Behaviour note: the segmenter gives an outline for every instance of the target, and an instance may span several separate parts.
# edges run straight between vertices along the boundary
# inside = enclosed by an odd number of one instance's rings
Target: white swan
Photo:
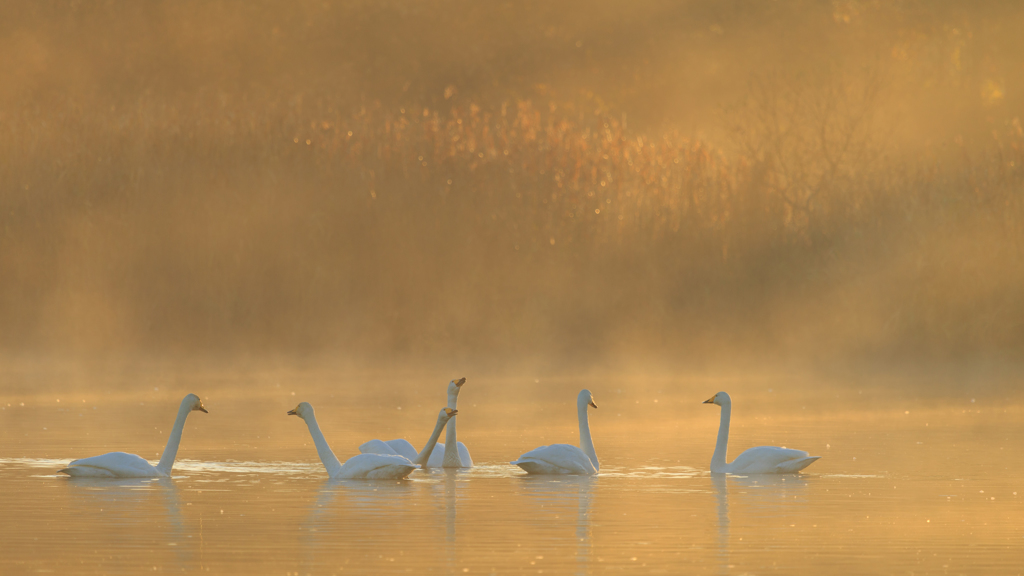
[[[445,443],[437,443],[423,467],[469,468],[474,465],[466,444],[457,441],[456,422],[449,422],[447,429]],[[376,439],[363,444],[359,447],[360,453],[401,455],[411,460],[415,458],[417,454],[412,444],[403,439],[398,439],[387,441]],[[459,392],[466,381],[464,377],[458,380],[451,381],[448,386],[448,408],[457,410],[457,403]],[[455,445],[456,451],[447,447]]]
[[[597,408],[590,391],[585,389],[578,394],[577,405],[580,434],[580,447],[566,444],[556,444],[539,447],[524,454],[511,463],[517,465],[530,474],[564,474],[587,475],[597,474],[600,467],[590,432],[587,412],[588,405]]]
[[[731,397],[725,392],[720,392],[704,402],[721,406],[721,418],[719,432],[715,450],[711,462],[711,473],[751,474],[774,473],[795,473],[805,468],[821,457],[811,456],[806,451],[769,446],[754,447],[742,452],[732,463],[726,463],[731,412]]]
[[[342,465],[330,448],[316,421],[313,408],[308,402],[302,402],[295,409],[288,411],[288,415],[297,415],[306,422],[320,458],[330,478],[335,479],[398,479],[407,477],[411,472],[421,466],[420,462],[426,460],[440,435],[442,429],[449,420],[456,415],[458,411],[445,408],[440,412],[435,429],[422,452],[411,460],[402,456],[391,454],[359,454],[349,459]]]
[[[433,467],[440,466],[447,468],[469,468],[473,466],[472,459],[465,444],[457,441],[456,428],[456,423],[451,421],[446,432],[446,441],[443,445],[439,444],[432,450],[428,465]],[[466,380],[465,376],[457,381],[450,381],[447,391],[448,399],[448,408],[457,409],[458,396]]]
[[[428,462],[436,451],[437,441],[443,428],[448,424],[449,426],[454,425],[454,421],[450,420],[458,414],[458,410],[445,407],[439,413],[437,422],[435,428],[424,447],[416,457],[411,461],[415,464],[425,467],[428,467]]]
[[[154,467],[148,461],[137,455],[120,452],[112,452],[97,456],[72,461],[66,468],[58,471],[73,477],[142,478],[169,477],[171,472],[181,438],[185,421],[190,412],[196,410],[208,413],[199,397],[194,394],[188,394],[182,401],[167,444],[158,464]]]

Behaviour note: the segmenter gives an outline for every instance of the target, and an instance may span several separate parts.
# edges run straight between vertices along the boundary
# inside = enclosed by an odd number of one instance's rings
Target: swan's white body
[[[718,437],[711,464],[711,473],[752,474],[778,474],[795,473],[805,468],[821,457],[810,456],[808,452],[799,450],[770,446],[762,446],[751,448],[743,452],[731,463],[727,462],[728,439],[731,415],[731,398],[726,392],[720,392],[705,402],[721,406],[721,419]]]
[[[466,444],[457,441],[456,421],[448,423],[445,443],[437,443],[432,450],[428,461],[424,463],[424,467],[470,468],[474,465]],[[385,441],[374,439],[363,444],[359,447],[360,453],[390,455],[400,455],[413,460],[418,454],[412,444],[403,439]],[[448,409],[457,410],[457,403],[459,392],[467,379],[463,378],[457,381],[451,381],[448,386]],[[455,449],[447,448],[454,445]]]
[[[437,425],[430,439],[421,454],[411,459],[395,454],[359,454],[349,459],[343,464],[336,457],[327,442],[317,423],[313,408],[309,403],[303,402],[287,414],[299,416],[306,422],[320,458],[330,478],[335,479],[399,479],[407,477],[412,471],[420,467],[419,461],[427,458],[444,426],[458,411],[443,409],[439,416]]]
[[[181,438],[186,418],[194,410],[207,412],[197,395],[189,394],[182,401],[167,444],[158,464],[154,466],[140,456],[123,452],[113,452],[97,456],[72,461],[67,467],[59,471],[73,477],[116,478],[148,478],[169,477],[172,469]]]
[[[556,474],[593,475],[599,472],[599,463],[591,436],[587,411],[589,406],[597,407],[589,390],[582,390],[578,396],[577,403],[580,437],[580,447],[566,444],[556,444],[539,447],[524,454],[511,463],[517,465],[530,474]]]
[[[398,439],[386,441],[376,439],[367,442],[359,446],[360,452],[368,454],[399,455],[411,459],[416,457],[417,453],[413,445],[405,439]],[[448,438],[455,435],[451,432],[452,427],[449,423],[445,444],[438,442],[433,449],[425,467],[444,467],[444,456],[448,446],[451,442]],[[473,467],[472,459],[466,446],[461,442],[455,442],[459,458],[459,464],[452,467]]]

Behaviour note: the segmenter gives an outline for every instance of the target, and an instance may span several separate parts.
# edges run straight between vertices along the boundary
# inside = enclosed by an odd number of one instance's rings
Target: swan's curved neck
[[[334,477],[341,469],[341,464],[329,446],[316,421],[315,416],[311,414],[305,419],[319,456],[329,476]]]
[[[429,457],[436,445],[442,430],[445,426],[443,419],[439,416],[437,423],[427,443],[413,461],[413,463],[426,467],[428,463]],[[451,421],[448,426],[454,423]]]
[[[587,455],[594,466],[595,470],[599,470],[599,462],[592,439],[589,426],[588,413],[588,404],[582,401],[578,403],[578,414],[580,438],[580,447]]]
[[[727,452],[731,413],[731,404],[726,404],[721,407],[721,415],[720,426],[715,450],[712,458],[711,465],[712,472],[715,472],[725,466],[727,462]]]
[[[183,428],[187,417],[191,411],[191,403],[187,400],[183,400],[177,415],[167,444],[163,452],[160,460],[156,468],[160,473],[169,476],[173,465],[183,432]]]

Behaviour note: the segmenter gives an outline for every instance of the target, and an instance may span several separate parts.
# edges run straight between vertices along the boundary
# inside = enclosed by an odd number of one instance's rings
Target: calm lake
[[[1024,565],[1024,405],[1019,398],[929,391],[927,383],[892,381],[868,386],[852,381],[766,376],[756,378],[600,376],[595,378],[389,373],[302,370],[81,373],[9,366],[0,375],[0,574],[128,574],[201,571],[216,574],[682,574],[1020,574]],[[477,464],[473,469],[416,471],[404,481],[329,481],[302,420],[285,413],[301,401],[313,403],[326,438],[342,462],[365,440],[407,438],[419,449],[432,430],[450,378],[468,377],[459,399],[458,432]],[[120,449],[157,461],[183,395],[197,393],[210,412],[190,414],[171,480],[73,480],[55,473],[70,460]],[[823,457],[799,475],[750,477],[713,475],[708,471],[721,412],[701,402],[720,390],[731,392],[733,405],[730,460],[746,448],[764,444],[803,449]],[[529,477],[507,462],[542,443],[578,443],[575,402],[579,389],[590,388],[600,408],[589,413],[601,470],[597,477]]]

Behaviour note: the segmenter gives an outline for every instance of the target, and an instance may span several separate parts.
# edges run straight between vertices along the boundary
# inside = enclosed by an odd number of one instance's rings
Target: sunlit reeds
[[[574,351],[652,345],[806,345],[857,350],[891,346],[943,350],[975,344],[999,349],[1024,342],[1024,328],[1007,320],[1022,309],[1014,295],[1022,277],[1021,185],[1024,180],[1024,138],[1017,120],[973,148],[958,144],[930,159],[876,155],[815,190],[814,202],[797,211],[777,162],[721,150],[678,133],[640,134],[594,97],[582,96],[574,101],[391,107],[370,103],[352,110],[333,102],[209,93],[188,101],[144,98],[129,108],[86,106],[70,100],[56,106],[5,111],[1,117],[4,298],[0,306],[6,342],[109,341],[113,345],[229,346],[248,349],[278,344],[314,348],[348,341],[367,349],[531,349],[531,336]]]

